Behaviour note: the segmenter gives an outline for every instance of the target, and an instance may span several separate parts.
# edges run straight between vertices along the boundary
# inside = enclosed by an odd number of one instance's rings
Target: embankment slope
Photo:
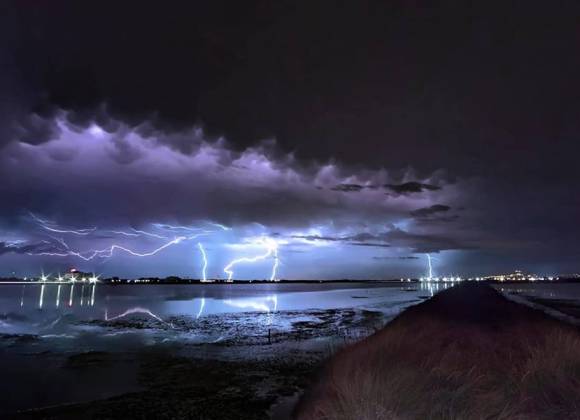
[[[428,301],[409,309],[378,333],[337,353],[328,363],[320,378],[305,395],[296,409],[297,419],[355,419],[359,420],[382,419],[575,419],[580,418],[580,334],[576,328],[551,318],[541,312],[509,301],[486,284],[464,284],[442,292]]]

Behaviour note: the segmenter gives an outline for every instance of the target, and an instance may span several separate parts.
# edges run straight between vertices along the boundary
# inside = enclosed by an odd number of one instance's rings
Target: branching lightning
[[[115,234],[118,235],[126,236],[131,237],[138,237],[141,235],[137,233],[136,233],[120,231],[116,231],[112,230],[108,232],[110,232]]]
[[[159,239],[169,239],[165,236],[164,236],[154,233],[136,229],[132,228],[132,230],[135,234],[147,236]]]
[[[120,243],[114,243],[102,249],[77,250],[64,239],[59,237],[49,237],[54,241],[50,243],[53,248],[27,252],[28,255],[58,257],[76,257],[86,261],[90,261],[100,258],[110,258],[119,253],[125,253],[135,257],[151,257],[174,245],[216,232],[215,230],[209,230],[201,227],[174,225],[157,223],[150,225],[169,234],[173,233],[182,233],[172,239],[157,233],[133,228],[118,230],[108,230],[103,232],[109,232],[123,237],[134,238],[145,236],[166,241],[159,246],[149,251],[141,252]],[[277,273],[280,263],[278,251],[279,243],[271,238],[263,237],[252,243],[263,246],[267,249],[263,254],[252,257],[244,257],[235,259],[229,262],[223,270],[227,275],[227,281],[232,283],[234,275],[234,268],[237,264],[246,263],[254,263],[271,258],[273,259],[273,263],[269,281],[277,281]],[[30,216],[42,229],[57,233],[85,236],[97,231],[97,227],[82,229],[74,229],[62,228],[54,222],[40,217],[30,212]],[[207,282],[208,257],[202,244],[198,242],[198,248],[203,260],[202,273],[202,281]],[[205,221],[205,223],[223,231],[228,231],[233,229],[225,225],[211,221]]]
[[[164,236],[154,233],[136,229],[132,228],[131,227],[132,232],[121,231],[111,230],[109,232],[119,235],[130,237],[134,237],[147,236],[152,237],[158,239],[169,239],[165,236]]]
[[[278,243],[274,240],[270,238],[264,237],[257,242],[267,247],[267,249],[264,254],[253,257],[247,257],[236,259],[232,261],[224,268],[224,272],[227,273],[228,277],[227,281],[232,283],[234,273],[232,269],[234,266],[240,263],[253,263],[264,260],[268,258],[273,257],[274,259],[274,263],[270,277],[270,281],[275,281],[278,267],[279,263],[278,252]]]
[[[150,257],[173,245],[175,245],[187,240],[192,240],[206,233],[199,233],[199,234],[188,236],[183,236],[177,237],[157,248],[151,251],[142,253],[134,251],[121,245],[114,244],[107,248],[100,250],[95,250],[84,252],[79,252],[70,250],[59,252],[48,252],[28,253],[28,255],[44,256],[65,257],[74,256],[82,259],[85,261],[90,261],[97,257],[105,258],[109,258],[113,256],[116,250],[122,251],[137,257]]]
[[[48,231],[56,233],[68,234],[72,234],[81,236],[85,236],[90,234],[96,231],[98,228],[94,227],[82,229],[67,229],[59,226],[55,223],[51,221],[43,219],[37,216],[31,212],[28,212],[33,220],[36,221],[39,226]]]
[[[198,232],[202,228],[184,226],[178,225],[177,226],[166,224],[158,223],[156,223],[152,225],[159,229],[168,230],[180,230],[194,232]]]

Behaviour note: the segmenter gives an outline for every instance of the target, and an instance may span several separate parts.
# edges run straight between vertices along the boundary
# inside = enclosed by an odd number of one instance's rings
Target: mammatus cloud
[[[340,184],[331,188],[331,190],[335,191],[346,192],[358,192],[368,187],[362,185],[356,184]]]
[[[351,254],[354,262],[359,252],[372,259],[372,253],[380,250],[390,256],[414,252],[418,253],[473,250],[498,246],[497,233],[481,225],[482,216],[474,211],[481,185],[458,179],[449,184],[438,172],[422,178],[411,170],[403,173],[379,169],[351,168],[337,162],[320,163],[297,160],[292,154],[282,153],[272,141],[240,151],[232,148],[224,138],[208,139],[200,128],[194,127],[179,133],[167,133],[153,128],[146,123],[132,127],[111,119],[103,126],[94,119],[82,119],[82,125],[74,124],[66,113],[58,112],[48,124],[55,127],[53,139],[36,142],[11,141],[0,148],[0,193],[4,200],[0,212],[0,224],[4,231],[25,239],[25,243],[2,247],[3,255],[23,255],[55,252],[66,254],[56,233],[29,224],[28,211],[46,218],[56,230],[84,230],[98,228],[87,240],[75,237],[74,249],[84,252],[96,248],[108,249],[122,231],[124,241],[133,241],[130,248],[145,254],[161,244],[142,242],[161,240],[136,233],[148,231],[171,241],[179,232],[171,230],[157,231],[157,226],[196,226],[207,229],[206,221],[233,228],[220,235],[225,244],[243,244],[248,236],[265,235],[284,242],[280,255],[312,256],[332,255],[331,260],[338,258],[333,249]],[[450,211],[462,207],[461,219]],[[523,241],[514,239],[512,248],[521,247]]]
[[[387,184],[383,185],[369,184],[364,185],[348,183],[340,184],[335,186],[330,190],[342,192],[359,192],[365,189],[375,190],[381,188],[394,192],[397,194],[403,194],[420,193],[426,191],[436,191],[442,188],[439,186],[413,181],[412,181],[397,185],[393,184]]]
[[[367,185],[380,185],[392,181],[392,176],[383,170],[349,173],[349,169],[336,163],[318,164],[298,161],[291,155],[280,153],[270,143],[240,151],[232,150],[225,139],[207,140],[200,129],[194,128],[179,134],[166,134],[146,126],[131,128],[120,123],[111,124],[115,131],[111,132],[94,122],[84,122],[82,126],[73,125],[67,115],[60,113],[55,122],[57,137],[36,145],[15,141],[0,149],[0,176],[6,180],[0,187],[7,204],[0,211],[11,218],[23,209],[46,215],[64,224],[79,223],[141,226],[148,223],[177,221],[183,223],[206,218],[228,225],[257,222],[270,226],[292,226],[309,227],[332,220],[337,228],[364,220],[368,223],[392,223],[406,217],[413,209],[425,204],[425,199],[402,196],[389,200],[378,190],[365,187],[365,196],[337,197],[334,190],[351,191],[360,189],[352,179],[364,179]],[[44,183],[37,183],[40,176]]]

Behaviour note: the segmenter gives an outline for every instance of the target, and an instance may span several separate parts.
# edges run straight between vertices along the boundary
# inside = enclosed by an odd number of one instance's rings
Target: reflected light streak
[[[273,295],[265,298],[259,299],[239,299],[233,300],[229,299],[223,301],[226,305],[237,308],[242,309],[251,309],[268,313],[277,311],[278,300],[277,299],[277,295]],[[273,302],[273,308],[272,310],[268,304],[268,302]]]
[[[69,300],[69,307],[72,307],[73,305],[74,287],[74,281],[71,286]]]
[[[203,296],[201,299],[200,308],[196,317],[196,319],[199,319],[203,312],[203,310],[205,306],[205,299]]]
[[[44,295],[45,286],[44,283],[41,287],[41,289],[39,301],[39,309],[42,309],[43,305],[43,301]]]
[[[108,317],[108,310],[105,311],[105,321],[111,321],[125,317],[132,314],[145,314],[165,324],[172,326],[173,325],[165,321],[160,317],[149,310],[145,308],[139,307],[135,307],[127,310],[121,314],[112,317]]]
[[[57,309],[59,306],[61,290],[62,285],[59,284],[57,290],[56,305]]]

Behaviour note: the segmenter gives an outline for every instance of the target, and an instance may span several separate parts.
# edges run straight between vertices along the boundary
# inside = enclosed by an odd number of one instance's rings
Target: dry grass
[[[385,419],[580,419],[580,336],[576,329],[559,323],[529,309],[507,301],[492,291],[476,292],[478,301],[459,309],[459,313],[450,313],[448,305],[453,305],[443,297],[415,308],[372,337],[342,351],[331,360],[323,376],[299,406],[297,419],[365,420]],[[460,293],[471,293],[466,289],[452,294],[452,298],[461,298]],[[482,310],[493,311],[493,316],[481,315]],[[510,318],[502,320],[502,314]]]

